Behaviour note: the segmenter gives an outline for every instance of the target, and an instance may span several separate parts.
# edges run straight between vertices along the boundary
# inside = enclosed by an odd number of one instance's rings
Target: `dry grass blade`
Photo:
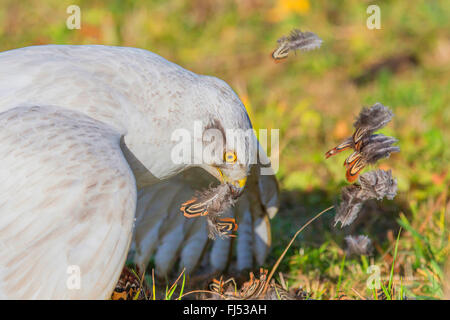
[[[287,291],[288,289],[288,288],[283,275],[282,272],[279,272],[280,282],[282,286],[283,289]]]
[[[367,300],[366,298],[359,293],[356,289],[352,288],[351,289],[357,296],[363,300]]]
[[[147,294],[145,291],[146,291],[143,286],[144,285],[145,275],[146,270],[144,268],[144,270],[141,277],[140,282],[140,291],[141,289],[144,293],[145,298],[146,300],[148,299]]]
[[[169,289],[168,292],[171,292],[173,288],[178,282],[184,273],[185,272],[185,268],[183,268],[183,269],[179,276],[178,277]]]
[[[199,293],[207,293],[219,295],[222,299],[225,299],[225,296],[217,292],[212,291],[208,290],[194,290],[185,293],[179,297],[179,300],[184,297],[190,294]]]
[[[268,276],[267,281],[264,288],[262,293],[265,294],[267,290],[269,284],[272,277],[282,260],[293,243],[298,235],[311,223],[323,214],[328,211],[334,208],[334,206],[332,206],[322,211],[312,218],[296,232],[287,246],[276,262],[269,275]]]

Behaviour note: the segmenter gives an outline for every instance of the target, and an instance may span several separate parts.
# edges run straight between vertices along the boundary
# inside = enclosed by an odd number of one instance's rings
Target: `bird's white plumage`
[[[2,142],[0,198],[1,217],[0,232],[0,298],[81,298],[85,297],[108,298],[120,273],[129,244],[136,202],[136,191],[134,177],[120,149],[120,136],[114,129],[79,113],[58,108],[40,106],[13,108],[0,114],[0,138]],[[67,286],[69,266],[76,266],[81,272],[81,285],[79,289]]]
[[[108,298],[120,274],[129,247],[135,213],[138,227],[135,238],[136,261],[145,265],[154,253],[157,270],[162,274],[170,273],[177,258],[190,271],[198,264],[208,240],[204,219],[187,220],[178,212],[178,205],[211,179],[201,168],[194,178],[182,173],[191,166],[170,162],[170,152],[174,145],[170,133],[180,128],[193,132],[192,121],[201,120],[204,128],[217,121],[226,129],[250,129],[251,125],[243,105],[228,85],[219,79],[195,74],[145,50],[130,48],[98,46],[56,46],[51,45],[24,48],[0,53],[0,180],[0,298]],[[261,177],[253,174],[255,183],[249,185],[242,201],[251,204],[245,212],[237,208],[231,213],[244,222],[245,235],[238,246],[238,256],[246,257],[242,267],[250,267],[252,254],[258,263],[265,257],[270,239],[270,228],[263,229],[258,221],[277,210],[277,190],[273,176]],[[210,257],[214,269],[223,269],[227,262],[216,257],[232,246],[217,241],[213,246]],[[67,286],[67,266],[80,266],[81,290],[69,290]],[[229,171],[238,176],[249,173],[241,170]],[[256,236],[261,242],[252,246]]]

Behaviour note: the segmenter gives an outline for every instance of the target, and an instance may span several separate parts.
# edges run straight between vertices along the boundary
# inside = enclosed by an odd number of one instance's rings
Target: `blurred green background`
[[[390,270],[393,254],[392,249],[399,226],[403,227],[395,271],[397,282],[403,281],[409,296],[432,298],[440,298],[444,295],[445,261],[449,251],[449,214],[450,106],[450,7],[447,1],[388,1],[228,0],[118,1],[0,0],[0,51],[38,44],[98,44],[128,46],[148,49],[196,73],[214,75],[230,84],[245,104],[255,128],[280,129],[280,168],[277,174],[282,192],[281,211],[273,223],[274,248],[266,266],[271,266],[296,230],[318,211],[336,202],[342,186],[346,185],[342,164],[346,154],[326,161],[323,153],[351,134],[353,120],[363,106],[380,102],[390,107],[395,114],[394,120],[381,132],[398,138],[401,152],[379,163],[382,169],[391,168],[398,180],[399,194],[394,201],[368,203],[363,214],[354,225],[343,230],[333,228],[330,213],[312,225],[295,243],[280,270],[285,272],[289,285],[300,285],[312,292],[314,298],[334,298],[340,290],[355,298],[355,290],[365,295],[366,269],[371,262],[380,265],[384,274]],[[322,48],[311,52],[292,54],[282,63],[274,63],[269,54],[277,47],[277,38],[289,33],[293,28],[316,32],[324,41]],[[365,233],[372,237],[375,246],[374,257],[344,258],[344,235]],[[73,3],[81,7],[81,30],[69,30],[66,26],[66,8]],[[369,30],[366,26],[367,6],[375,3],[381,8],[381,30]]]

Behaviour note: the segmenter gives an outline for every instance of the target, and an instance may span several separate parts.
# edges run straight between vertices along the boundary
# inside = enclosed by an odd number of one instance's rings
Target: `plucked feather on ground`
[[[148,300],[150,297],[150,289],[147,284],[147,283],[143,277],[139,278],[136,272],[131,269],[124,267],[121,274],[118,282],[111,296],[111,300]]]
[[[211,292],[207,298],[204,294],[200,299],[212,299],[235,300],[307,300],[309,297],[308,293],[300,288],[292,288],[288,290],[284,283],[282,286],[278,284],[272,278],[265,291],[264,288],[268,280],[268,270],[260,268],[259,277],[256,277],[253,272],[249,272],[249,280],[243,283],[239,289],[233,277],[225,281],[224,281],[222,277],[219,280],[215,279],[210,283],[209,288]]]

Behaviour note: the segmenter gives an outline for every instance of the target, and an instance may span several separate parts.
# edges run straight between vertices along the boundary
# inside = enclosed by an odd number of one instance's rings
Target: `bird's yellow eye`
[[[232,163],[236,162],[236,160],[237,158],[235,153],[230,151],[229,151],[224,154],[224,159],[226,163]]]

